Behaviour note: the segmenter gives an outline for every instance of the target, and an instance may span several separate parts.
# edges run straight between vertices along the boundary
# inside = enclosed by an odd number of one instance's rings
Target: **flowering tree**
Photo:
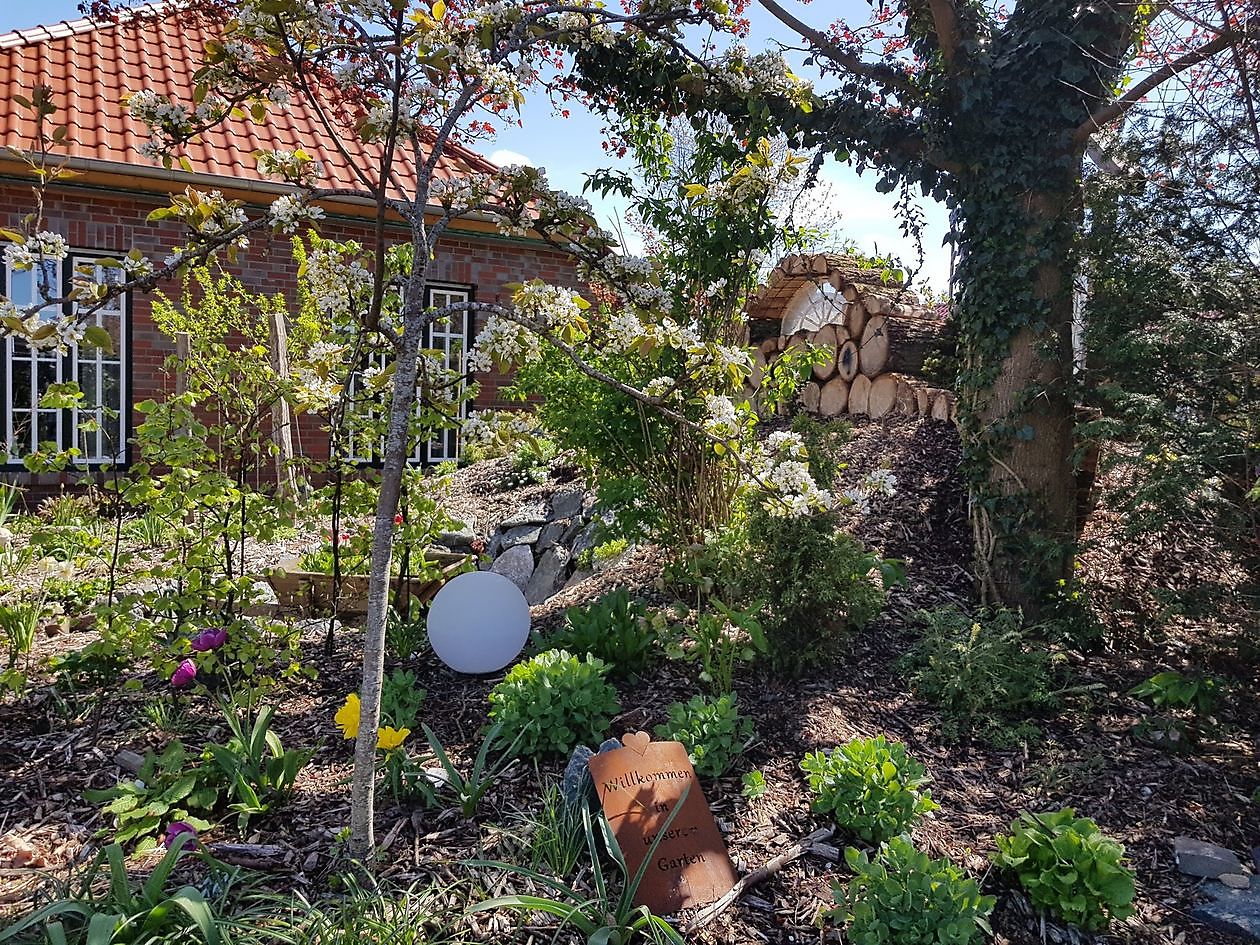
[[[1059,578],[1068,576],[1076,532],[1071,354],[1072,291],[1081,204],[1080,183],[1083,158],[1092,138],[1174,79],[1197,98],[1219,85],[1240,90],[1237,108],[1255,114],[1252,92],[1260,33],[1243,0],[1205,0],[1169,6],[1126,1],[1100,5],[901,0],[875,6],[872,22],[809,25],[778,0],[756,1],[803,41],[829,89],[807,110],[793,97],[726,95],[730,82],[712,79],[684,55],[622,43],[598,56],[579,56],[586,86],[596,90],[615,76],[639,78],[637,89],[623,81],[617,107],[649,107],[679,112],[722,110],[741,128],[783,128],[796,139],[878,171],[877,189],[897,192],[906,207],[918,191],[945,202],[951,208],[958,257],[956,310],[961,340],[959,384],[979,583],[985,595],[1030,607],[1040,606]],[[746,81],[769,87],[752,65],[741,72]],[[747,55],[737,48],[729,56],[743,62]]]
[[[742,437],[729,395],[741,387],[748,355],[698,332],[660,314],[661,280],[636,264],[622,264],[584,202],[551,190],[540,170],[516,167],[450,179],[436,173],[449,146],[487,136],[519,107],[529,86],[564,94],[573,88],[565,56],[625,44],[667,49],[708,69],[681,41],[684,24],[730,27],[725,0],[641,0],[618,12],[590,0],[515,3],[498,0],[202,0],[181,13],[216,18],[221,36],[208,46],[194,102],[177,102],[149,90],[133,90],[127,106],[152,129],[142,153],[169,166],[187,166],[181,146],[218,122],[245,113],[264,123],[269,109],[301,95],[336,142],[353,135],[367,150],[341,155],[358,180],[353,188],[322,187],[319,164],[301,149],[258,154],[259,169],[291,187],[260,216],[221,194],[189,188],[152,216],[182,224],[185,243],[159,263],[131,253],[113,263],[122,276],[105,284],[76,282],[65,300],[52,298],[49,279],[38,280],[41,298],[25,309],[10,303],[2,314],[5,328],[34,344],[63,346],[93,340],[83,324],[116,293],[152,287],[223,250],[232,259],[262,227],[286,234],[319,223],[326,200],[357,198],[376,206],[376,239],[364,247],[314,245],[303,268],[304,292],[334,322],[354,323],[355,333],[311,346],[294,372],[307,407],[328,406],[349,383],[345,368],[365,336],[389,351],[388,366],[355,382],[388,394],[388,408],[381,411],[381,483],[372,536],[369,600],[352,800],[352,847],[362,857],[373,849],[373,785],[390,569],[403,474],[418,438],[428,439],[434,426],[458,422],[454,406],[462,374],[419,349],[427,325],[471,310],[486,321],[468,364],[531,363],[545,344],[567,355],[584,374],[709,437],[717,449]],[[465,302],[434,309],[425,305],[431,262],[453,220],[473,214],[488,215],[507,233],[533,232],[581,257],[610,292],[598,308],[573,289],[535,284],[520,286],[510,303]],[[699,416],[677,408],[672,384],[644,391],[609,375],[587,359],[601,332],[638,344],[644,354],[667,351],[695,378],[712,378],[714,387]],[[29,154],[39,178],[35,209],[21,232],[6,233],[11,265],[37,270],[65,256],[65,240],[43,227],[39,199],[57,171],[49,151],[67,132],[49,127]],[[815,506],[827,500],[809,479],[798,444],[784,443],[744,461],[750,472]],[[773,56],[758,68],[777,94],[805,102],[806,91]],[[760,93],[729,57],[717,67],[732,74],[731,95]],[[402,220],[411,233],[407,245],[387,250],[384,234],[386,219]],[[41,308],[74,299],[76,317],[51,324],[39,318]],[[56,108],[42,91],[29,104],[49,121]],[[732,201],[758,169],[751,166],[730,180]]]

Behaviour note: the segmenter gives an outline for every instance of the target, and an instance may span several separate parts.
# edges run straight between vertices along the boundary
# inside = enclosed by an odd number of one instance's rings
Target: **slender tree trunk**
[[[373,820],[377,730],[379,723],[395,515],[399,506],[403,475],[409,455],[409,431],[416,401],[417,354],[425,323],[418,300],[423,298],[423,274],[412,273],[407,292],[404,330],[398,349],[379,495],[373,530],[366,625],[363,641],[363,671],[360,694],[361,705],[360,726],[356,740],[351,802],[351,854],[363,862],[371,856],[375,845]]]

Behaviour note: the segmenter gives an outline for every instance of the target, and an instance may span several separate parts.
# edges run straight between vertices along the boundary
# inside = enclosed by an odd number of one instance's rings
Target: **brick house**
[[[52,188],[45,203],[45,227],[66,237],[73,251],[53,280],[68,280],[76,264],[124,253],[133,246],[158,261],[181,241],[178,224],[145,222],[149,213],[189,185],[243,200],[252,214],[266,208],[283,189],[257,173],[252,153],[258,149],[302,147],[324,165],[326,185],[353,187],[356,182],[333,142],[304,102],[296,101],[258,126],[243,118],[216,129],[186,149],[194,172],[162,169],[136,152],[148,131],[129,117],[121,99],[128,92],[149,88],[187,103],[192,98],[193,78],[211,30],[170,11],[114,23],[82,20],[0,34],[0,146],[30,147],[33,125],[29,113],[12,101],[16,94],[29,98],[36,85],[50,86],[58,110],[53,121],[70,129],[58,155],[77,176]],[[40,410],[39,395],[51,382],[76,380],[90,403],[119,410],[118,429],[90,436],[82,460],[87,465],[129,460],[127,441],[136,419],[129,407],[172,387],[173,380],[162,368],[173,344],[152,325],[149,297],[133,292],[96,317],[115,339],[115,351],[35,352],[20,340],[5,336],[0,359],[0,466],[9,471],[22,470],[20,458],[38,442],[85,447],[77,425],[90,410]],[[504,295],[503,285],[535,278],[575,285],[573,261],[536,239],[502,236],[489,220],[458,221],[438,246],[434,292],[442,303],[465,298],[492,300]],[[251,235],[251,245],[232,270],[251,291],[295,293],[296,269],[287,238],[263,230]],[[0,154],[0,226],[16,229],[33,207],[29,171],[8,151]],[[334,239],[353,239],[372,247],[374,206],[349,200],[326,204],[321,234]],[[444,156],[438,173],[448,176],[495,169],[487,159],[455,145]],[[447,349],[456,359],[477,325],[436,326],[424,346]],[[5,295],[20,304],[34,299],[32,272],[1,272]],[[304,422],[296,432],[300,450],[315,457],[327,454],[327,445],[315,422]],[[452,459],[458,447],[453,435],[423,447],[417,461]],[[481,374],[477,408],[496,406],[503,377]],[[348,151],[372,162],[370,149],[349,132],[341,139]],[[406,228],[390,223],[388,239],[395,243],[409,238]],[[98,268],[98,278],[108,278],[118,271]]]

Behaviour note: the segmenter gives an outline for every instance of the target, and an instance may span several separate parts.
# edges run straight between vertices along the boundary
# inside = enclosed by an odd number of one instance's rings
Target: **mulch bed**
[[[1110,650],[1075,660],[1072,680],[1083,691],[1058,718],[1045,722],[1041,741],[1008,749],[943,742],[934,710],[911,696],[895,664],[914,639],[916,609],[970,597],[969,540],[956,434],[946,423],[857,421],[850,455],[854,473],[889,464],[898,477],[898,495],[880,500],[850,527],[883,555],[905,559],[910,583],[893,591],[887,610],[869,627],[850,640],[843,660],[795,681],[747,673],[736,682],[745,712],[755,719],[760,737],[742,768],[761,768],[770,790],[754,802],[741,798],[738,774],[704,786],[738,866],[753,869],[824,823],[812,814],[798,764],[805,752],[879,732],[903,741],[935,779],[931,792],[942,808],[914,832],[922,849],[965,865],[1003,898],[995,917],[998,943],[1041,942],[1042,930],[985,864],[994,838],[1020,810],[1073,806],[1127,846],[1138,878],[1138,914],[1097,941],[1213,945],[1235,941],[1190,919],[1197,888],[1172,863],[1171,840],[1182,833],[1244,851],[1260,842],[1260,807],[1247,800],[1260,778],[1260,716],[1249,693],[1237,690],[1217,732],[1191,755],[1176,757],[1137,742],[1128,732],[1142,711],[1126,690],[1158,669],[1181,665],[1222,638],[1214,622],[1179,621],[1159,642]],[[146,722],[141,706],[166,684],[149,676],[140,692],[112,691],[69,711],[45,692],[0,708],[0,831],[29,841],[46,861],[42,871],[0,870],[0,910],[19,911],[46,874],[58,874],[88,856],[103,822],[81,791],[111,786],[120,775],[112,760],[120,749],[160,748],[168,737]],[[349,821],[350,748],[332,727],[332,714],[358,682],[357,631],[344,628],[332,659],[321,655],[322,623],[307,633],[307,654],[319,677],[286,685],[276,725],[287,746],[318,746],[315,758],[283,812],[252,820],[247,841],[282,844],[293,851],[272,877],[274,886],[316,892],[343,864],[337,834]],[[541,781],[559,775],[563,759],[540,765],[518,763],[488,798],[474,824],[449,811],[399,810],[387,796],[378,805],[378,835],[388,839],[383,873],[401,879],[464,876],[456,861],[478,855],[512,860],[511,812],[536,806]],[[817,926],[814,918],[845,868],[808,854],[762,884],[695,937],[699,942],[748,943],[840,940]],[[464,763],[485,722],[490,680],[456,676],[427,654],[409,665],[428,692],[421,715]],[[612,570],[594,576],[534,609],[536,627],[550,625],[566,607],[623,585],[653,597],[662,556],[653,548],[640,548]],[[667,705],[697,692],[689,667],[665,662],[649,679],[620,687],[624,715],[614,734],[663,722]],[[504,495],[494,490],[501,470],[486,462],[455,475],[455,514],[476,512],[481,535],[527,500],[548,494],[555,482]],[[1107,538],[1105,515],[1091,532],[1086,564],[1092,581],[1131,593],[1133,550]],[[525,940],[519,921],[479,917],[466,932],[472,940]],[[40,641],[44,652],[82,646],[89,634]],[[199,745],[209,721],[201,720],[187,741]],[[207,839],[234,839],[226,824]],[[1141,561],[1158,560],[1157,549],[1145,548]]]

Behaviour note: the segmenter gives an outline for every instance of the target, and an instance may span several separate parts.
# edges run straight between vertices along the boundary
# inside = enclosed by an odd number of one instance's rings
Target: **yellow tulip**
[[[410,734],[409,728],[396,729],[392,727],[378,728],[377,743],[377,749],[388,752],[398,749]]]
[[[344,739],[353,739],[357,737],[360,723],[361,707],[359,695],[352,693],[347,696],[344,704],[335,714],[334,721],[341,728]]]

